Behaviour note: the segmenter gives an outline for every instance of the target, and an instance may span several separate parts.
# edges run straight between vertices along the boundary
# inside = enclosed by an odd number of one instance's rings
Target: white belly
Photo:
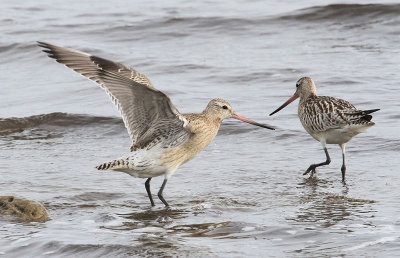
[[[331,129],[321,132],[315,132],[311,131],[311,132],[307,130],[313,138],[321,142],[325,141],[326,144],[342,144],[346,143],[352,139],[354,137],[360,133],[361,133],[367,130],[367,129],[372,126],[358,125],[359,126],[349,125],[351,126],[346,126],[342,128],[335,129]]]
[[[125,168],[117,168],[112,170],[126,173],[134,177],[143,178],[156,177],[164,175],[169,171],[169,168],[163,165],[160,157],[162,153],[159,148],[154,148],[150,150],[143,150],[141,149],[130,153],[122,157],[121,159],[126,159],[129,161],[129,165]]]

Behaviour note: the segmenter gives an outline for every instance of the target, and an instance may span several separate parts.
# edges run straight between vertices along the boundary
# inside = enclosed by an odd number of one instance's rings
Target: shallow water
[[[2,2],[0,50],[1,87],[0,108],[0,195],[12,195],[40,201],[48,208],[52,220],[45,223],[21,223],[6,219],[0,220],[0,254],[9,257],[36,256],[216,256],[237,257],[246,256],[293,257],[350,256],[391,257],[400,255],[400,191],[398,118],[399,82],[400,4],[376,1],[360,4],[332,1],[316,7],[311,0],[294,4],[290,1],[230,1],[191,3],[175,0],[166,2],[146,1],[126,5],[124,1],[104,2],[72,1],[66,6],[64,1],[25,1],[23,5],[7,0]],[[167,93],[181,112],[200,112],[212,97],[228,99],[236,111],[252,119],[276,126],[277,130],[271,131],[230,120],[225,121],[216,139],[195,159],[178,169],[167,185],[163,195],[173,208],[166,210],[158,199],[154,208],[150,207],[142,179],[135,179],[123,173],[97,171],[94,166],[120,156],[130,150],[129,138],[116,110],[102,90],[94,84],[46,57],[34,43],[38,40],[75,48],[128,64],[148,76],[157,88]],[[266,116],[294,93],[296,79],[306,75],[314,78],[319,94],[344,98],[362,109],[381,108],[374,116],[375,126],[352,140],[347,147],[347,185],[340,182],[341,153],[339,146],[329,146],[332,162],[329,166],[319,169],[314,180],[301,175],[309,164],[325,160],[321,146],[305,132],[297,118],[296,102],[272,117]],[[153,178],[152,183],[153,194],[160,187],[163,178]]]

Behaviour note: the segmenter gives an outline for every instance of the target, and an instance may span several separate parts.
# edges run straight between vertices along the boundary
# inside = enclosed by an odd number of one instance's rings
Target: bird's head
[[[270,126],[258,123],[240,115],[234,112],[230,104],[225,100],[217,98],[218,99],[212,99],[208,104],[206,108],[203,112],[204,113],[214,118],[219,122],[221,122],[225,119],[228,118],[232,118],[251,124],[269,129],[274,130],[274,128]]]

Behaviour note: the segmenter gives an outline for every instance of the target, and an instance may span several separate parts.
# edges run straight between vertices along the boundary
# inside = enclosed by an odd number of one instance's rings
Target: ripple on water
[[[324,228],[329,228],[341,222],[359,218],[371,217],[376,211],[372,205],[369,209],[367,206],[375,203],[375,201],[348,197],[344,195],[328,193],[329,192],[315,192],[313,193],[305,194],[299,197],[299,202],[303,204],[297,211],[295,216],[287,218],[290,221],[294,221],[298,225],[311,225]]]

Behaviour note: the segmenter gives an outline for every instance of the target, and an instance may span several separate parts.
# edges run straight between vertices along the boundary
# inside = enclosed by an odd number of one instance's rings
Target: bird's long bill
[[[283,104],[278,108],[276,110],[269,114],[269,116],[271,116],[276,113],[278,112],[285,107],[298,98],[299,97],[295,94],[290,98]]]
[[[258,123],[247,118],[240,115],[236,113],[233,113],[232,118],[248,123],[254,125],[265,128],[272,130],[274,130],[276,129],[268,125]]]

